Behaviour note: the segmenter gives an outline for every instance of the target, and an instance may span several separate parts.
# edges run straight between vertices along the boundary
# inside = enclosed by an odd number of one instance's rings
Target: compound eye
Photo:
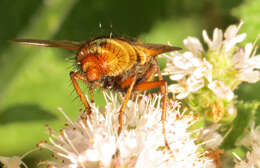
[[[94,67],[89,67],[86,72],[86,76],[89,82],[90,81],[95,81],[99,79],[100,79],[100,73],[98,68]]]

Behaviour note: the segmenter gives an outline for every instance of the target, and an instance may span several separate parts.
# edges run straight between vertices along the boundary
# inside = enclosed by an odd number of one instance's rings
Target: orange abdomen
[[[180,48],[178,48],[166,45],[156,44],[143,43],[136,41],[129,41],[121,39],[113,38],[98,38],[98,39],[87,42],[81,49],[77,56],[77,61],[80,62],[80,66],[83,72],[91,71],[89,69],[96,69],[92,71],[96,77],[94,78],[98,78],[101,76],[116,76],[125,73],[131,69],[135,64],[143,65],[150,61],[151,57],[153,57],[159,54],[175,50]]]
[[[81,50],[78,54],[78,61],[81,62],[83,71],[86,72],[86,69],[91,66],[98,66],[100,71],[101,71],[104,76],[116,76],[128,70],[133,67],[137,60],[137,54],[134,48],[127,42],[122,40],[116,39],[107,39],[103,38],[105,39],[98,39],[86,44]]]

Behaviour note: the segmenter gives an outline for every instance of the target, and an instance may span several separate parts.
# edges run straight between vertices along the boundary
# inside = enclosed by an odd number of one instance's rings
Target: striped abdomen
[[[106,76],[115,76],[120,74],[128,70],[136,63],[137,59],[137,55],[135,49],[127,42],[122,40],[116,39],[109,39],[103,38],[105,39],[99,39],[92,41],[89,43],[87,43],[78,55],[78,59],[82,64],[83,71],[86,72],[87,68],[91,67],[92,66],[98,66],[100,71]]]
[[[94,40],[87,43],[83,46],[78,54],[77,59],[82,69],[89,77],[91,81],[97,80],[105,76],[116,76],[125,72],[129,70],[136,64],[142,65],[148,62],[150,58],[159,54],[162,53],[174,50],[177,48],[170,46],[166,45],[154,44],[150,44],[138,42],[134,42],[120,39],[112,38],[100,38],[95,40]]]

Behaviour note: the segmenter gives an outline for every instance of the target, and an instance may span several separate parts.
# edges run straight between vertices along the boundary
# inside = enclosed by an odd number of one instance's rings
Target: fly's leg
[[[88,85],[89,91],[91,103],[94,103],[94,97],[93,88],[89,83]]]
[[[161,116],[162,126],[162,131],[164,138],[165,145],[167,149],[173,157],[173,155],[168,142],[166,135],[166,130],[165,125],[166,115],[167,101],[168,103],[167,96],[167,84],[163,79],[159,68],[158,61],[155,59],[156,64],[149,69],[145,75],[143,82],[139,83],[134,87],[134,91],[142,91],[149,90],[153,88],[160,87],[162,95],[163,95],[162,112]],[[159,81],[146,81],[149,80],[154,74],[155,72],[156,74],[157,72]]]
[[[90,115],[92,111],[91,112],[91,108],[85,96],[81,90],[76,80],[77,79],[82,81],[86,81],[86,77],[81,74],[77,72],[70,72],[70,77],[72,81],[74,87],[76,91],[76,92],[78,95],[85,108],[87,112],[87,115]]]
[[[147,82],[145,81],[138,84],[134,87],[134,91],[142,91],[149,90],[153,88],[160,87],[164,85],[165,85],[165,81],[161,80],[163,81],[147,81]]]
[[[135,91],[142,91],[149,90],[153,88],[159,87],[161,88],[161,92],[163,95],[163,101],[162,114],[161,118],[163,127],[163,133],[165,141],[165,144],[168,150],[170,150],[169,144],[166,137],[165,122],[166,111],[167,99],[167,83],[164,81],[160,72],[159,66],[157,60],[155,59],[156,64],[151,67],[150,68],[146,73],[142,81],[143,82],[141,82],[134,86],[136,78],[136,75],[134,75],[125,80],[120,83],[120,87],[123,88],[129,87],[122,106],[120,110],[119,119],[119,125],[118,134],[120,134],[122,129],[122,122],[123,112],[125,111],[126,105],[131,95],[132,90]],[[159,81],[147,81],[151,79],[156,72],[158,75]]]
[[[123,103],[120,109],[119,118],[118,116],[119,123],[118,134],[119,136],[122,130],[123,118],[123,116],[124,112],[126,108],[127,103],[129,100],[134,87],[134,85],[136,81],[136,75],[134,75],[131,80],[131,82],[130,86],[127,90],[127,92],[124,98]],[[128,80],[127,83],[129,82]]]
[[[174,157],[168,142],[166,135],[165,121],[166,119],[166,111],[168,99],[167,94],[167,84],[165,81],[164,85],[161,85],[160,90],[161,88],[161,92],[163,96],[162,113],[161,117],[162,125],[162,132],[164,136],[164,139],[165,145],[167,149],[170,153],[172,156],[173,157]],[[158,68],[157,69],[158,78],[159,80],[163,80],[160,70],[159,65],[157,60],[155,58],[155,61],[157,65]]]
[[[138,85],[144,82],[147,82],[152,79],[153,75],[157,72],[157,67],[158,66],[155,65],[151,66],[145,74],[142,80]],[[135,74],[126,79],[120,82],[120,88],[124,89],[125,88],[130,87],[131,84],[135,77]],[[136,91],[139,91],[149,90],[149,86],[146,90],[145,87],[145,86],[140,85],[140,87],[143,87],[145,88],[143,89],[140,88],[140,90],[137,88],[136,87]],[[164,82],[162,81],[157,81],[154,83],[158,82],[161,83],[159,82]],[[155,88],[153,87],[152,87],[150,88]],[[153,83],[152,81],[151,83]]]

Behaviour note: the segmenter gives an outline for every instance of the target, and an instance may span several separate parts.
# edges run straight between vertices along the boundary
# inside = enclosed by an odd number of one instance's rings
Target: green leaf
[[[233,128],[229,135],[226,137],[222,145],[223,148],[228,149],[233,148],[235,147],[235,143],[238,137],[239,137],[243,134],[244,130],[245,129],[249,127],[250,122],[254,120],[254,116],[257,109],[260,103],[260,102],[249,102],[239,101],[236,106],[238,111],[237,116],[233,123]]]
[[[41,39],[50,39],[54,35],[61,25],[63,19],[67,14],[70,10],[71,7],[75,2],[71,0],[54,0],[50,2],[52,4],[45,3],[36,13],[30,20],[30,24],[25,29],[25,31],[20,34],[20,38],[32,38],[30,37]],[[21,68],[33,57],[39,53],[39,49],[34,47],[33,49],[27,46],[19,47],[15,44],[7,50],[4,56],[0,56],[0,65],[1,69],[0,74],[0,100],[3,99],[4,94],[8,89],[10,83],[14,82],[17,73],[21,71]]]
[[[0,65],[1,69],[0,74],[0,132],[1,136],[0,142],[0,155],[12,155],[24,152],[35,147],[40,140],[46,139],[47,135],[43,125],[47,123],[53,126],[61,125],[64,120],[60,114],[56,115],[57,111],[56,109],[58,105],[64,107],[64,110],[69,113],[72,109],[77,113],[75,106],[72,101],[73,99],[70,93],[72,88],[68,88],[69,76],[66,67],[68,66],[65,60],[61,61],[60,58],[55,57],[56,53],[41,52],[40,48],[25,46],[20,46],[13,44],[6,49],[4,54],[0,56]],[[42,4],[28,20],[30,20],[29,24],[24,23],[24,28],[22,33],[17,33],[19,37],[28,38],[50,39],[56,32],[59,28],[63,20],[75,2],[72,0],[51,0]],[[17,17],[12,18],[8,18],[9,22],[16,22]],[[50,52],[50,49],[45,50]],[[9,24],[7,22],[2,24]],[[29,13],[31,10],[27,10]]]

